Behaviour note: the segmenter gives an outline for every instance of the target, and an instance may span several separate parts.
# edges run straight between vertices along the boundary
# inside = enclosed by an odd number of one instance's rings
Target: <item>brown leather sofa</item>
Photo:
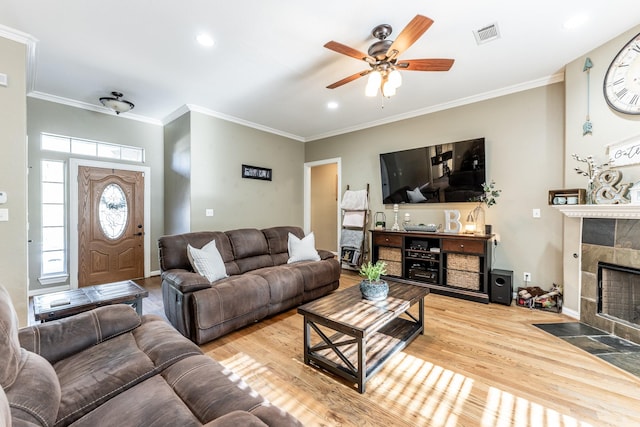
[[[0,420],[0,426],[142,426],[302,426],[298,420],[269,403],[219,363],[203,354],[196,345],[178,333],[160,317],[151,315],[140,316],[128,305],[110,305],[63,319],[18,330],[16,315],[6,290],[0,285]]]
[[[264,229],[240,229],[223,232],[217,231],[203,231],[160,237],[159,242],[159,251],[164,309],[168,319],[182,334],[200,345],[244,326],[327,294],[338,288],[341,267],[333,253],[319,249],[320,261],[304,261],[288,264],[288,233],[302,239],[305,235],[300,227],[283,226]],[[200,249],[214,239],[228,276],[212,283],[199,274],[193,271],[187,255],[187,244]]]

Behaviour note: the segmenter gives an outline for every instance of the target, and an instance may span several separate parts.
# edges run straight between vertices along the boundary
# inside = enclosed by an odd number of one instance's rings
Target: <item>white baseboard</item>
[[[580,313],[571,309],[569,309],[565,307],[563,307],[562,310],[562,314],[567,315],[567,316],[575,319],[578,320],[580,319]]]

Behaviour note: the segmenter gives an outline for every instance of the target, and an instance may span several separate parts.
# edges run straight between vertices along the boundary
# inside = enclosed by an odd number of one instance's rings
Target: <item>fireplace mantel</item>
[[[566,217],[587,218],[602,218],[625,219],[640,219],[640,205],[632,205],[628,204],[620,205],[605,205],[584,204],[580,205],[555,205],[552,207],[562,212]]]

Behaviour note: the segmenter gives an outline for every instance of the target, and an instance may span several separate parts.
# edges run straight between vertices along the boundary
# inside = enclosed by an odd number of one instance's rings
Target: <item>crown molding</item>
[[[38,40],[29,34],[14,29],[0,24],[0,36],[23,44],[26,46],[26,88],[27,94],[35,89],[36,72],[36,51]]]
[[[545,86],[564,81],[564,72],[560,72],[555,74],[538,79],[518,84],[468,97],[413,111],[393,116],[383,119],[369,122],[359,125],[305,138],[304,141],[308,142],[327,138],[370,128],[395,122],[445,110],[508,95],[527,90]]]
[[[115,112],[105,107],[67,98],[57,96],[37,91],[32,91],[26,96],[33,98],[65,105],[86,110],[92,111],[109,115],[116,116]],[[163,122],[157,119],[134,114],[127,112],[117,116],[120,118],[138,121],[159,126],[163,126]]]
[[[291,139],[302,142],[306,142],[305,138],[300,136],[289,133],[255,123],[249,121],[225,114],[192,104],[187,104],[181,107],[170,115],[174,119],[180,115],[184,114],[184,109],[186,107],[188,111],[200,113],[244,126]],[[183,111],[181,114],[176,114],[181,111]]]

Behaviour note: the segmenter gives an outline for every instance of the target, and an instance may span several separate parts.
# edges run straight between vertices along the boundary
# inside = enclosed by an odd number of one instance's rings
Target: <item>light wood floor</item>
[[[366,394],[360,395],[352,385],[339,378],[305,365],[302,354],[303,319],[294,309],[255,324],[202,346],[202,350],[242,377],[252,387],[276,405],[290,412],[308,426],[474,426],[491,427],[514,426],[572,427],[601,426],[640,426],[640,379],[532,326],[536,323],[575,321],[559,314],[493,304],[487,305],[431,294],[425,300],[426,331],[403,351],[394,356],[382,370],[368,382]],[[341,278],[341,288],[359,283],[359,277],[347,271]]]

